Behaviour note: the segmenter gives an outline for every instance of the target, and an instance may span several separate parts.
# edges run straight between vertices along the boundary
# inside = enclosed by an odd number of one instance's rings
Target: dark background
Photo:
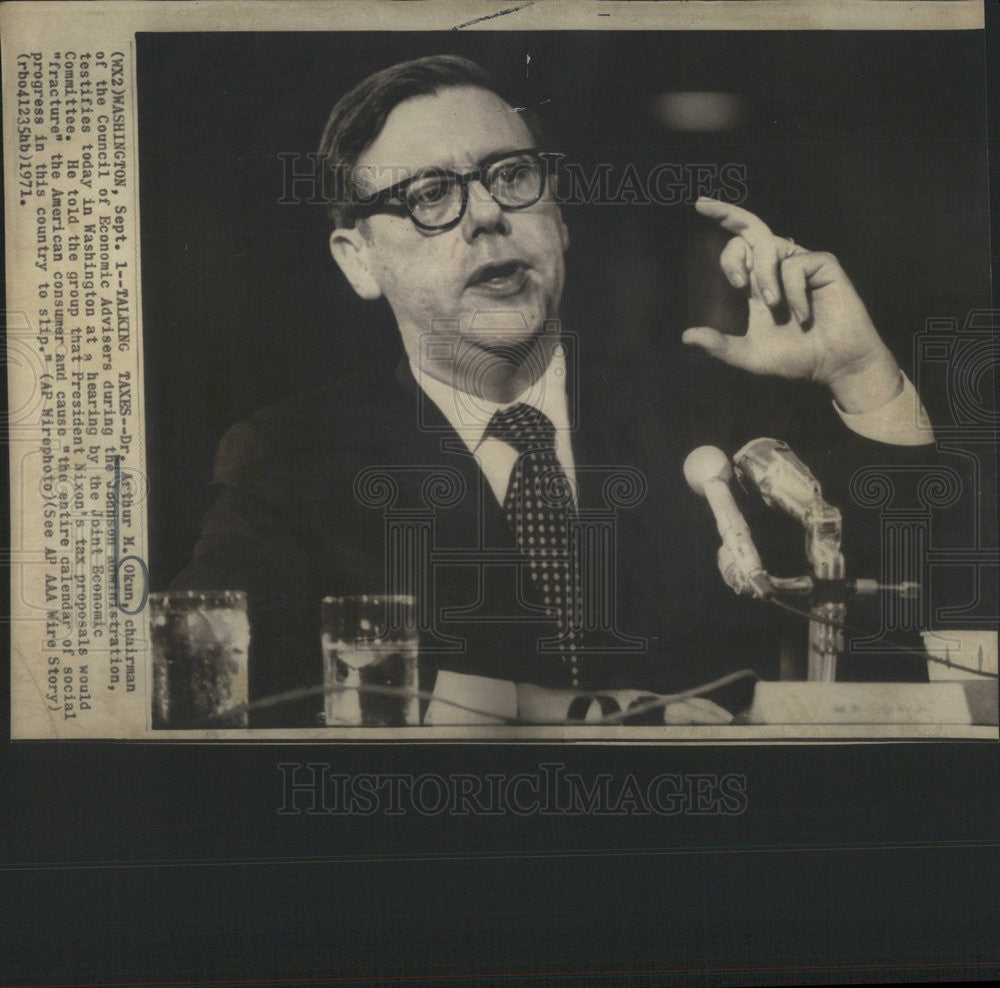
[[[990,303],[982,37],[972,34],[819,32],[755,33],[508,32],[474,35],[453,33],[320,35],[192,34],[139,35],[140,172],[147,448],[150,483],[150,561],[153,589],[161,589],[187,561],[206,506],[213,449],[226,427],[263,404],[319,386],[366,360],[393,369],[400,348],[387,306],[358,301],[328,254],[326,215],[301,182],[293,192],[303,203],[285,204],[283,155],[314,152],[331,106],[339,95],[374,69],[425,54],[453,51],[477,59],[508,85],[517,104],[537,108],[551,130],[551,142],[586,169],[609,162],[615,189],[630,162],[642,176],[658,162],[743,166],[748,194],[743,204],[797,243],[837,254],[904,368],[912,372],[912,339],[928,317],[957,316]],[[702,323],[741,333],[746,303],[723,280],[716,261],[728,235],[696,217],[692,198],[679,206],[567,203],[563,210],[572,235],[563,312],[565,329],[582,335],[581,345],[641,355],[654,348],[669,349],[712,389],[739,389],[743,411],[767,434],[818,397],[812,390],[723,372],[678,342],[685,327]],[[707,133],[673,131],[656,116],[653,100],[659,93],[720,90],[742,97],[745,112],[735,128]],[[923,389],[935,423],[945,424],[948,411],[932,385]]]
[[[997,744],[949,743],[813,746],[222,745],[24,742],[3,747],[0,855],[6,908],[0,972],[3,984],[327,983],[337,978],[522,974],[531,982],[561,983],[618,971],[619,983],[782,984],[987,979],[1000,973],[996,933],[1000,796]],[[335,92],[373,66],[372,39],[312,41],[319,54],[311,69],[273,40],[151,38],[140,48],[143,95],[143,259],[150,458],[157,484],[176,475],[182,515],[202,496],[213,442],[227,423],[258,404],[322,379],[329,365],[388,345],[362,318],[324,256],[322,215],[276,205],[274,149],[311,150]],[[623,42],[589,35],[556,65],[541,53],[558,39],[532,39],[540,80],[564,78],[568,122],[615,124],[610,104],[651,79],[686,88],[727,83],[754,96],[756,122],[726,158],[750,164],[751,206],[796,240],[837,252],[903,359],[908,336],[931,315],[961,315],[985,299],[981,36],[916,36],[822,35],[660,36],[672,46],[641,63],[605,47]],[[748,778],[749,806],[743,817],[461,819],[280,817],[280,762],[324,761],[346,772],[517,772],[548,760],[582,773],[739,772]],[[679,295],[656,261],[689,226],[689,214],[648,209],[642,240],[614,214],[574,220],[573,279],[601,273],[601,289],[586,296],[596,315],[649,305],[663,324],[636,319],[615,331],[673,336],[699,301]],[[377,39],[386,62],[425,51],[490,49],[494,67],[521,65],[517,39],[406,36]],[[153,505],[159,578],[190,550],[181,533],[196,520],[169,519],[162,502]],[[615,253],[582,246],[591,240],[644,254],[655,307],[615,276]],[[241,61],[238,45],[257,50],[257,62]],[[795,116],[796,105],[827,111]]]

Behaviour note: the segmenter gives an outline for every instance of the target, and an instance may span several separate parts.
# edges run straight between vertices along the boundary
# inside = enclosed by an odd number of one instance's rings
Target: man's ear
[[[558,216],[558,220],[560,236],[563,252],[566,253],[569,247],[570,239],[569,232],[561,213],[559,210]]]
[[[367,300],[373,300],[381,297],[382,291],[370,268],[369,255],[370,246],[360,231],[356,228],[336,228],[330,236],[329,245],[331,254],[345,276],[360,297]]]

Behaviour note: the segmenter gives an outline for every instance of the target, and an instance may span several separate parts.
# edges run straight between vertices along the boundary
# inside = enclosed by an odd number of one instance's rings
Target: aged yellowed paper
[[[752,52],[757,31],[779,32],[767,52],[783,53],[790,67],[796,66],[795,37],[835,38],[841,57],[864,65],[860,44],[871,44],[890,61],[907,33],[969,39],[970,58],[983,27],[982,4],[858,2],[827,3],[604,3],[599,0],[503,4],[432,2],[239,3],[225,1],[206,3],[7,3],[2,10],[2,62],[4,105],[6,332],[9,403],[7,423],[11,478],[11,640],[12,734],[13,738],[222,739],[499,739],[597,741],[647,740],[670,741],[865,739],[909,737],[996,737],[996,632],[987,587],[967,610],[969,622],[955,618],[942,631],[927,614],[914,617],[904,630],[940,633],[930,650],[933,662],[950,673],[899,691],[886,684],[866,693],[863,683],[829,683],[819,695],[794,683],[772,682],[759,691],[757,704],[735,725],[718,713],[719,707],[687,705],[699,699],[698,690],[677,687],[673,714],[662,723],[615,724],[629,704],[641,704],[666,692],[638,681],[613,693],[595,687],[579,710],[572,693],[547,693],[545,682],[524,682],[524,676],[491,677],[474,668],[464,682],[459,668],[439,672],[438,688],[419,697],[425,704],[423,722],[363,727],[360,720],[337,728],[328,703],[325,726],[315,716],[293,722],[255,721],[253,715],[281,702],[282,689],[273,687],[255,696],[253,668],[247,694],[247,643],[255,634],[253,602],[248,626],[243,601],[181,603],[177,593],[243,593],[245,587],[232,584],[180,588],[164,559],[190,559],[196,544],[171,545],[171,532],[185,530],[183,524],[151,530],[150,512],[160,519],[201,513],[205,507],[203,491],[178,491],[167,478],[185,476],[187,452],[207,443],[211,429],[194,441],[183,435],[163,439],[166,419],[149,415],[167,406],[162,394],[191,395],[173,365],[161,359],[172,347],[163,338],[174,322],[204,326],[203,339],[212,340],[212,313],[196,308],[179,317],[169,309],[171,296],[182,305],[190,283],[214,279],[220,312],[231,305],[227,292],[239,293],[239,286],[225,281],[229,260],[259,246],[251,221],[239,228],[242,243],[206,267],[191,267],[170,287],[157,278],[164,257],[179,271],[180,233],[163,218],[210,211],[212,204],[194,190],[197,183],[170,185],[171,176],[244,169],[252,166],[255,144],[234,135],[230,150],[191,167],[196,139],[176,143],[186,151],[157,152],[156,133],[209,134],[211,113],[244,114],[249,127],[261,127],[261,119],[232,94],[257,73],[252,59],[260,58],[259,72],[289,78],[268,65],[272,56],[286,65],[296,61],[297,44],[303,46],[301,68],[311,85],[321,74],[323,57],[315,45],[326,44],[331,62],[350,61],[356,51],[372,49],[372,62],[337,80],[345,85],[403,58],[409,46],[415,59],[432,41],[437,51],[487,58],[497,45],[507,45],[495,62],[511,75],[551,72],[552,78],[566,79],[569,65],[579,66],[578,92],[540,86],[537,110],[544,115],[547,103],[565,121],[582,120],[586,108],[608,101],[604,123],[620,127],[615,137],[576,133],[588,163],[565,175],[587,202],[564,202],[563,212],[577,256],[588,254],[580,242],[629,228],[616,243],[620,264],[607,272],[608,284],[636,279],[631,308],[622,301],[620,309],[640,319],[650,314],[637,297],[651,298],[664,277],[648,268],[662,259],[650,245],[664,214],[655,210],[682,205],[691,209],[701,191],[715,197],[732,192],[734,204],[754,205],[753,190],[767,187],[764,178],[731,150],[695,152],[668,151],[669,146],[697,148],[732,131],[732,144],[760,145],[762,138],[744,136],[755,126],[773,142],[773,157],[827,153],[857,163],[843,148],[862,142],[896,142],[899,148],[923,149],[927,134],[892,129],[891,121],[849,118],[854,104],[837,108],[812,93],[792,94],[795,72],[775,86],[756,82],[751,72],[739,80],[726,70],[726,57],[736,66],[740,47]],[[941,366],[969,367],[959,391],[948,392],[957,420],[936,433],[978,470],[995,473],[995,462],[983,429],[992,397],[981,392],[982,354],[992,352],[992,323],[956,299],[954,312],[926,311],[921,318],[952,316],[965,334],[930,322],[905,336],[906,347],[923,329],[923,364],[910,369],[903,396],[913,410],[905,424],[892,426],[900,445],[916,445],[912,430],[929,429],[916,394]],[[164,609],[160,632],[179,607],[212,624],[212,647],[223,651],[238,670],[224,688],[237,712],[235,721],[212,713],[190,724],[181,724],[158,707],[151,618],[155,607]],[[905,518],[886,509],[881,530],[890,541],[903,532],[919,531],[915,551],[936,548],[923,542],[932,512],[953,508],[965,492],[961,517],[976,527],[985,509],[952,463],[929,465],[918,512]],[[662,39],[665,46],[705,44],[706,65],[717,43],[721,59],[715,89],[702,81],[685,89],[684,78],[647,91],[629,81],[628,58],[651,73],[658,59],[649,52],[650,39]],[[257,197],[292,208],[306,198],[303,189],[315,176],[307,156],[294,147],[284,151],[262,133],[260,143],[284,186],[259,187]],[[954,185],[968,175],[968,208],[974,211],[984,195],[985,143],[968,140],[965,131],[947,137],[947,152],[940,152],[941,172]],[[928,556],[928,565],[970,567],[985,580],[993,545],[977,530],[965,544],[950,546],[951,555]],[[857,470],[852,490],[861,507],[878,508],[885,476],[902,477],[891,458]],[[215,90],[191,94],[183,81],[217,58],[241,67],[229,86],[224,80]],[[854,210],[878,201],[880,188],[895,180],[872,165],[869,173],[836,178],[838,182],[870,189],[870,195],[849,199]],[[942,100],[960,103],[967,93],[966,65],[940,66]],[[285,692],[336,690],[323,680],[319,622],[313,633],[316,675],[309,685],[290,681]],[[382,509],[377,476],[358,471],[355,489],[362,507]],[[800,199],[772,219],[779,225],[822,226]],[[844,425],[850,434],[892,443],[885,432],[866,434],[865,408],[852,420],[852,409],[845,408]],[[227,227],[205,218],[203,227],[189,232],[195,253]],[[930,186],[913,190],[915,216],[933,215],[938,206]],[[454,546],[433,546],[441,553],[423,562],[443,567],[469,564]],[[645,489],[656,471],[643,465],[644,475],[624,472],[613,483]],[[635,184],[614,154],[632,156],[646,168]],[[978,217],[973,224],[982,262],[988,261],[988,231]],[[663,146],[664,161],[650,159],[651,120],[656,121]],[[279,329],[290,353],[300,344],[295,335],[295,314]],[[787,113],[798,129],[768,130],[769,115]],[[368,591],[360,585],[325,585],[322,594],[350,595]],[[185,330],[173,345],[194,352],[200,335]],[[629,494],[618,492],[612,507],[624,516],[633,506]],[[607,467],[607,460],[584,462],[577,448],[576,472]],[[863,216],[843,239],[868,235],[872,227]],[[187,95],[182,104],[167,110],[172,82]],[[378,448],[371,452],[371,468],[384,469],[388,453]],[[303,146],[316,147],[323,120],[316,121],[315,132],[302,135]],[[617,641],[626,653],[638,639],[616,628]],[[270,253],[278,237],[302,232],[294,226],[271,230]],[[211,478],[209,457],[199,450],[204,460],[200,483],[206,492]],[[446,511],[454,505],[435,487],[433,508]],[[607,161],[599,160],[599,149],[618,140],[621,144]],[[602,80],[599,95],[586,87],[588,72]],[[494,175],[482,171],[483,185],[496,198]],[[607,201],[604,213],[586,213],[603,193]],[[206,344],[205,361],[219,359],[220,346]],[[322,253],[328,233],[308,230]],[[256,388],[263,395],[267,368],[257,368]],[[697,256],[696,265],[716,267],[718,257]],[[693,427],[684,439],[691,448],[702,443]],[[818,641],[820,624],[836,620],[812,612]],[[645,533],[645,542],[655,542],[663,533],[656,527]],[[872,84],[890,86],[887,75],[872,73]],[[243,342],[232,338],[221,348],[239,352]],[[392,528],[388,505],[384,531],[399,534],[405,527]],[[395,687],[374,685],[372,696],[386,695]],[[513,216],[520,203],[496,200]],[[416,681],[406,680],[411,702],[416,703]],[[327,109],[344,92],[324,93]],[[669,610],[669,602],[657,596],[653,609]],[[731,231],[735,219],[720,214],[722,226]],[[427,482],[432,485],[455,475],[446,471]],[[309,613],[319,615],[320,595],[316,594]],[[351,291],[343,280],[336,289],[344,299]],[[497,563],[483,556],[481,575]],[[495,301],[506,291],[505,283],[493,288]],[[801,251],[788,239],[789,259]],[[514,274],[490,272],[499,283]],[[339,277],[331,266],[323,285]],[[636,93],[614,102],[632,84]],[[150,298],[144,300],[144,286],[156,285]],[[432,384],[423,393],[439,403]],[[278,128],[278,107],[267,118]],[[874,583],[879,573],[856,573]],[[573,216],[584,216],[585,223],[574,229]],[[741,65],[753,65],[753,56],[743,54]],[[782,646],[776,638],[771,645],[775,658]],[[713,560],[717,545],[703,547]],[[202,390],[192,400],[211,401]],[[619,222],[623,206],[634,211]],[[438,630],[433,618],[422,630]],[[645,363],[641,343],[636,364]],[[214,427],[226,417],[215,412]],[[152,178],[141,188],[140,174]],[[639,333],[632,342],[652,339]],[[187,420],[175,414],[173,426]],[[967,668],[952,676],[952,666]],[[611,186],[599,185],[611,174]],[[321,282],[312,282],[318,298]],[[499,305],[483,306],[494,314]]]

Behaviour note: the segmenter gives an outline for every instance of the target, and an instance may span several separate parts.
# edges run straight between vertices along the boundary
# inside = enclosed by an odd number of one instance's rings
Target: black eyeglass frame
[[[474,169],[464,173],[459,173],[446,168],[431,167],[422,169],[417,173],[359,200],[357,189],[349,209],[354,220],[371,216],[380,212],[390,212],[407,216],[420,229],[430,232],[442,232],[453,228],[461,222],[467,210],[470,184],[475,181],[479,182],[490,192],[486,181],[490,168],[506,159],[522,156],[536,158],[542,167],[542,175],[538,195],[529,201],[513,205],[508,205],[493,199],[504,211],[517,211],[534,205],[543,197],[553,164],[551,160],[563,157],[563,153],[536,147],[518,149],[508,149],[491,155],[480,161]],[[428,225],[415,217],[406,202],[405,193],[413,182],[429,175],[448,177],[458,182],[462,196],[459,211],[455,218],[442,225]]]

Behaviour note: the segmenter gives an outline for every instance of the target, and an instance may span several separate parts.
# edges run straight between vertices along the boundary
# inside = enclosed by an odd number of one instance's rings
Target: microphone
[[[801,523],[808,524],[811,512],[824,503],[819,483],[808,468],[783,441],[761,437],[745,445],[734,457],[738,478],[748,490],[751,486],[758,490],[766,505],[783,510]]]
[[[752,540],[748,526],[733,498],[729,486],[733,471],[726,454],[716,447],[702,446],[692,451],[684,461],[683,470],[686,481],[695,493],[706,498],[715,517],[722,544],[719,555],[720,570],[727,583],[739,593],[747,591],[762,599],[772,593],[769,580]]]

